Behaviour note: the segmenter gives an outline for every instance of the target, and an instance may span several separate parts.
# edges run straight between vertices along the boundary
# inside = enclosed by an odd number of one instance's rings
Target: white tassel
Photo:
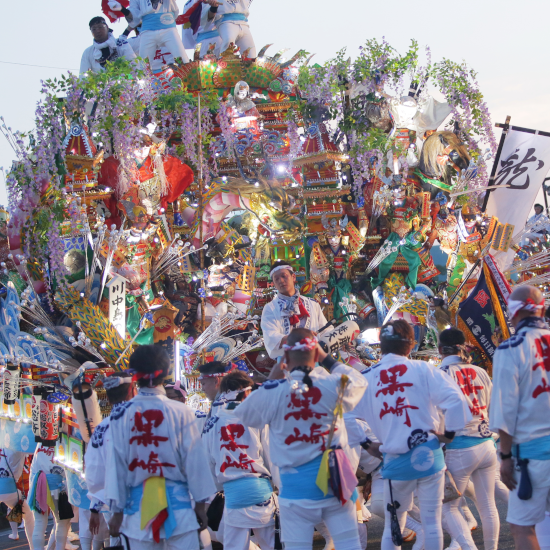
[[[164,197],[169,194],[170,188],[164,169],[162,156],[158,151],[154,157],[154,165],[159,181],[159,187],[160,195]]]

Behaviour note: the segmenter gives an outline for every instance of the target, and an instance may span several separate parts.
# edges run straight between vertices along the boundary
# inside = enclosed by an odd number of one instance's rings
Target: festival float
[[[467,65],[445,60],[436,63],[413,42],[403,55],[384,41],[368,40],[353,60],[341,53],[321,66],[303,49],[288,59],[266,45],[252,61],[232,46],[218,57],[210,53],[154,74],[121,58],[106,65],[104,72],[79,78],[71,74],[44,83],[33,132],[26,135],[1,126],[17,157],[6,177],[10,205],[1,211],[0,361],[4,364],[0,446],[32,453],[37,443],[56,447],[56,459],[71,475],[73,487],[81,482],[84,448],[95,424],[110,411],[101,380],[126,368],[132,351],[144,343],[165,346],[173,361],[173,378],[185,381],[190,407],[208,409],[197,378],[197,365],[217,359],[260,377],[267,375],[274,363],[263,346],[260,322],[262,309],[275,293],[269,275],[271,265],[281,259],[294,265],[301,294],[317,299],[330,323],[331,351],[361,370],[378,359],[378,328],[391,318],[404,318],[415,327],[415,356],[437,362],[437,333],[451,325],[463,327],[476,360],[490,369],[495,347],[511,334],[505,306],[512,285],[528,282],[548,289],[548,240],[533,227],[514,226],[486,200],[498,177],[497,140],[475,74]],[[88,398],[82,384],[96,389]]]

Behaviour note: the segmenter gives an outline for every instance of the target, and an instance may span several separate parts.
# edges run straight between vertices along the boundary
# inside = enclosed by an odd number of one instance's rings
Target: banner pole
[[[493,187],[495,177],[504,143],[508,133],[511,116],[507,116],[504,125],[502,126],[503,130],[492,169],[490,179],[489,177],[488,187]],[[493,189],[490,189],[486,191],[482,208],[482,212],[485,212],[487,207],[490,194]],[[495,125],[499,127],[501,125]]]

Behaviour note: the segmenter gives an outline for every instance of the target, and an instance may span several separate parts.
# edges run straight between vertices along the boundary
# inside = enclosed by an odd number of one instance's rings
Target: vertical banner
[[[126,279],[119,275],[117,275],[105,286],[108,288],[109,296],[109,320],[123,339],[125,339],[126,331]]]
[[[519,232],[524,226],[545,177],[550,169],[550,135],[540,135],[538,131],[520,129],[510,126],[500,156],[496,161],[498,163],[493,184],[496,189],[491,192],[488,202],[487,213],[491,216],[497,216],[501,223],[515,226],[514,234]]]

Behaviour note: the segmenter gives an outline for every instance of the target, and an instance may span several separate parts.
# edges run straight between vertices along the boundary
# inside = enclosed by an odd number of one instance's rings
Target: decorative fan
[[[214,352],[214,361],[223,361],[223,358],[229,354],[233,349],[236,345],[236,341],[233,338],[225,337],[216,342],[211,344],[206,348],[206,352]]]

